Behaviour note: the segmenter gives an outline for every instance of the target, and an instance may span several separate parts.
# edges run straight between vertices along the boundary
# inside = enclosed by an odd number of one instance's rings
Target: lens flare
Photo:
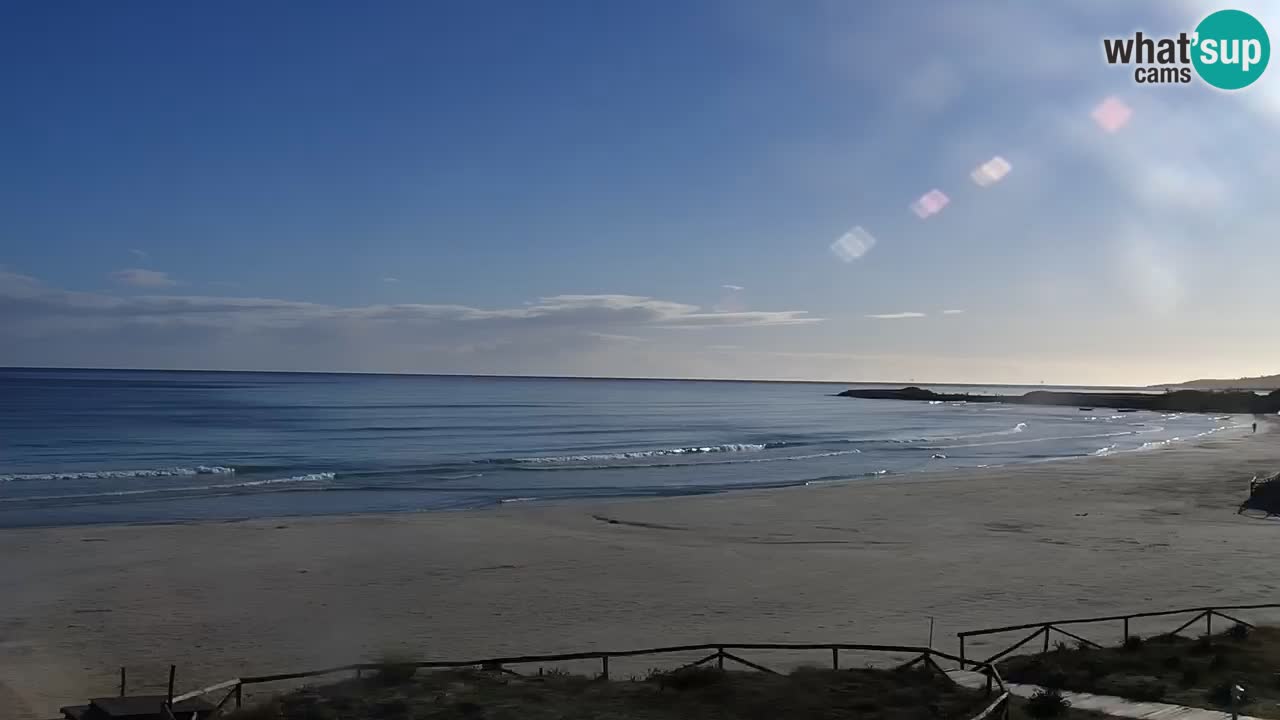
[[[1132,109],[1125,103],[1117,97],[1111,96],[1104,100],[1094,108],[1091,114],[1093,119],[1098,126],[1108,133],[1114,133],[1126,126],[1132,115]]]
[[[940,212],[948,205],[950,201],[947,195],[940,190],[933,189],[911,204],[911,209],[920,219],[925,219]]]
[[[852,262],[862,257],[877,244],[877,239],[859,225],[843,235],[831,244],[830,249],[840,260],[846,263]]]
[[[973,181],[981,187],[987,187],[999,181],[1011,171],[1011,164],[1000,156],[996,156],[975,169],[970,175]]]

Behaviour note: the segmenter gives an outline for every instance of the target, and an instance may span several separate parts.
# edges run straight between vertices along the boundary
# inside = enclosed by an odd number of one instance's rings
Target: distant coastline
[[[847,390],[837,395],[851,398],[947,402],[998,403],[1032,405],[1079,406],[1083,409],[1102,407],[1124,410],[1140,410],[1170,412],[1253,414],[1280,414],[1280,389],[1264,396],[1252,391],[1217,391],[1181,390],[1162,393],[1081,393],[1037,391],[1015,396],[958,394],[938,393],[917,387],[907,387],[895,390]]]
[[[1174,384],[1150,386],[1150,389],[1159,389],[1168,388],[1173,389],[1206,390],[1265,391],[1280,390],[1280,374],[1275,375],[1229,379],[1200,379]]]

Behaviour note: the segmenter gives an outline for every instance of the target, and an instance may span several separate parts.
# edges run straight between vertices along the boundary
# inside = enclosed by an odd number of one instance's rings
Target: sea
[[[358,513],[442,511],[599,498],[689,495],[747,489],[849,483],[921,473],[1159,450],[1248,425],[1244,417],[992,404],[926,403],[836,397],[850,384],[389,375],[46,369],[0,369],[0,527],[125,523],[159,523]],[[1048,387],[921,386],[954,392],[1013,394]]]

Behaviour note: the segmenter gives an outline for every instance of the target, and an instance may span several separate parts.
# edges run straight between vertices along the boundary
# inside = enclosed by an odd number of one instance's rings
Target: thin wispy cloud
[[[745,289],[744,286],[737,285],[731,284],[725,284],[720,287],[732,291],[741,291]]]
[[[150,256],[146,251],[139,249],[129,249],[129,252],[141,261],[146,262],[150,260]]]
[[[963,314],[965,311],[962,309],[946,309],[942,311],[942,315],[952,315]]]
[[[896,313],[874,314],[867,314],[865,317],[873,319],[886,320],[921,318],[926,317],[927,313],[915,312],[900,312]]]
[[[563,327],[604,332],[603,327],[676,328],[759,327],[809,324],[822,321],[803,310],[725,312],[705,311],[699,306],[649,297],[617,294],[559,295],[540,298],[518,307],[485,308],[448,304],[387,304],[346,306],[268,298],[183,295],[153,295],[123,296],[71,291],[46,286],[32,277],[0,270],[0,321],[13,325],[34,325],[47,320],[91,321],[102,324],[163,321],[172,325],[189,324],[210,328],[288,327],[369,323],[371,328],[396,324],[437,328],[450,324],[472,328]],[[136,286],[165,287],[176,284],[163,273],[135,270],[115,274],[121,281]]]
[[[115,271],[110,276],[119,284],[140,288],[160,288],[176,286],[178,283],[163,272],[137,268]]]
[[[400,282],[399,278],[395,277],[388,276],[381,279],[382,282],[388,284],[394,284]]]
[[[580,368],[591,355],[664,337],[675,343],[687,333],[735,328],[737,332],[766,332],[773,328],[810,325],[823,320],[799,310],[715,312],[694,305],[650,297],[615,294],[547,296],[516,306],[488,307],[448,304],[396,304],[340,305],[272,298],[161,294],[125,295],[73,291],[45,285],[33,277],[0,270],[0,336],[16,340],[0,347],[0,363],[57,363],[71,347],[79,348],[79,361],[99,364],[150,362],[170,366],[207,367],[216,360],[258,367],[315,367],[319,357],[328,369],[459,371],[464,358],[484,355],[490,371],[521,369],[535,360]],[[512,356],[520,358],[519,368],[510,366]]]

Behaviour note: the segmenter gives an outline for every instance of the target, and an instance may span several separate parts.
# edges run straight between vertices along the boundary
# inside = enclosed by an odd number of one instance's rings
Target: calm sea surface
[[[111,522],[155,522],[296,515],[455,509],[572,498],[693,494],[745,488],[848,482],[877,476],[1156,450],[1247,422],[1243,418],[1025,407],[856,400],[831,396],[849,385],[807,384],[136,371],[0,369],[0,527]],[[997,392],[992,388],[957,388],[969,392]]]

